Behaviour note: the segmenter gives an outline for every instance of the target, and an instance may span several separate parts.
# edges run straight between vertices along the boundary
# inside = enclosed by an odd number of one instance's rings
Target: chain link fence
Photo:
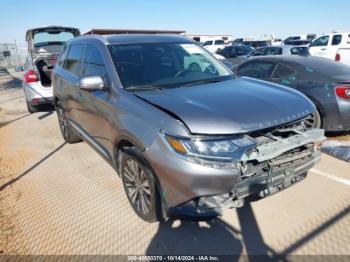
[[[0,43],[0,67],[12,68],[18,66],[22,66],[24,63],[27,55],[27,51],[25,47],[18,47],[14,42],[12,43]]]

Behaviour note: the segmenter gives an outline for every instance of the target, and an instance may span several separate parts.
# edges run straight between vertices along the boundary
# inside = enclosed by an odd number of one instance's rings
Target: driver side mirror
[[[101,90],[101,92],[104,88],[104,83],[103,79],[99,76],[86,76],[80,78],[77,84],[78,85],[80,89],[87,91],[96,91]]]

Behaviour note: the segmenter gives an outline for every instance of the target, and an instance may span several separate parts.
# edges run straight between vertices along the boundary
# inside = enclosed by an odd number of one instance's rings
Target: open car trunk
[[[56,61],[56,55],[52,55],[54,56],[41,58],[36,59],[35,64],[37,70],[39,74],[39,78],[42,85],[42,86],[47,87],[51,86],[51,73],[53,69],[54,65]]]
[[[81,35],[78,29],[70,27],[54,26],[47,26],[45,27],[41,27],[28,30],[26,34],[26,39],[28,43],[28,50],[32,59],[34,67],[35,67],[42,85],[42,86],[47,87],[51,86],[51,73],[55,64],[57,56],[61,53],[66,42],[70,39]]]

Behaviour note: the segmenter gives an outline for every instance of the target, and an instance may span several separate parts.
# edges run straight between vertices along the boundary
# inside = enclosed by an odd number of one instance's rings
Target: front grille
[[[295,148],[273,159],[259,163],[259,162],[255,160],[249,161],[241,165],[242,174],[241,179],[245,179],[261,175],[267,173],[272,169],[273,172],[275,172],[289,168],[293,167],[294,168],[302,165],[306,163],[311,160],[311,157],[314,151],[313,144],[308,144],[303,146]]]
[[[314,152],[314,147],[312,143],[306,145],[300,146],[284,153],[279,156],[264,162],[259,162],[256,160],[252,160],[244,162],[243,161],[239,164],[242,174],[242,179],[244,179],[268,173],[271,169],[274,171],[283,170],[291,167],[295,167],[303,164],[311,160],[312,153]],[[257,141],[257,147],[287,138],[313,129],[317,125],[314,115],[308,115],[308,116],[296,121],[272,128],[251,133],[248,135]],[[250,149],[254,151],[256,149]]]
[[[258,145],[260,145],[271,142],[281,139],[289,137],[301,132],[301,133],[309,130],[313,128],[318,125],[317,124],[315,118],[313,115],[308,115],[308,116],[293,122],[272,128],[267,129],[254,132],[248,135],[255,139],[258,143]]]

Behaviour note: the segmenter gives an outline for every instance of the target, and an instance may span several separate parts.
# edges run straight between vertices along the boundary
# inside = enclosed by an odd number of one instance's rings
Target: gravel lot
[[[221,218],[208,222],[187,222],[170,220],[166,222],[149,224],[142,221],[134,214],[124,194],[121,182],[110,166],[85,143],[70,145],[64,143],[59,132],[56,114],[49,111],[39,112],[31,115],[27,113],[23,91],[18,80],[9,75],[0,76],[0,253],[11,254],[156,254],[209,254],[213,255],[232,254],[268,254],[269,256],[303,254],[350,254],[350,164],[327,155],[322,154],[322,160],[310,173],[306,180],[276,195],[235,210],[227,210]],[[350,141],[350,136],[341,136],[341,140]]]

